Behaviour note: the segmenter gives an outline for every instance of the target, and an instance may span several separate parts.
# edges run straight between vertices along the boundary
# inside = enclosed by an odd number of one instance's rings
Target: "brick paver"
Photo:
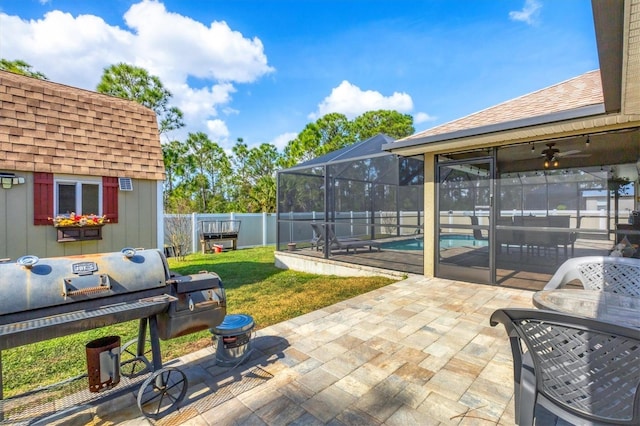
[[[179,410],[154,423],[160,425],[182,424],[187,425],[283,425],[288,424],[311,425],[438,425],[513,424],[513,375],[509,345],[503,328],[489,326],[489,317],[495,309],[506,307],[532,307],[530,291],[415,276],[297,318],[257,331],[251,341],[251,358],[235,370],[215,365],[214,348],[206,348],[171,363],[187,372],[190,384],[186,399]],[[88,415],[99,424],[148,424],[133,405],[135,398],[120,398],[120,401],[106,402],[64,419],[66,423],[86,424]]]

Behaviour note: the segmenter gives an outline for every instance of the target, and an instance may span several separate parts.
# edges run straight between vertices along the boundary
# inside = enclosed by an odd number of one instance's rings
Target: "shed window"
[[[51,225],[51,217],[61,214],[68,214],[73,211],[77,214],[94,214],[107,216],[109,223],[118,223],[118,179],[113,177],[104,177],[100,180],[64,178],[57,179],[54,184],[54,178],[52,173],[36,172],[34,176],[34,225]]]
[[[102,215],[101,196],[100,198],[101,186],[100,182],[65,181],[56,181],[56,195],[55,199],[56,205],[56,215],[68,215],[72,212],[79,214],[89,214]]]

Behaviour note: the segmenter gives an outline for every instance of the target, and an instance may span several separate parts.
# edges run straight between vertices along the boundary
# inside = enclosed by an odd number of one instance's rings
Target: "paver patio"
[[[489,326],[489,318],[495,309],[507,307],[532,307],[530,291],[412,276],[404,280],[374,291],[260,330],[253,335],[251,359],[235,369],[216,366],[215,348],[210,347],[165,364],[177,366],[187,373],[189,388],[180,410],[153,423],[160,425],[421,425],[456,424],[465,425],[514,424],[513,381],[511,354],[504,327]],[[60,420],[63,424],[102,424],[144,425],[152,423],[142,417],[135,402],[136,388],[122,397],[111,399]]]

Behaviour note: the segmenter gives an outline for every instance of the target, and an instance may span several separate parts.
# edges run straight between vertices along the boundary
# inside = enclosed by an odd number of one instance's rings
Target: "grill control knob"
[[[21,266],[26,267],[24,268],[31,269],[39,260],[38,256],[31,255],[26,255],[17,259],[16,263]]]

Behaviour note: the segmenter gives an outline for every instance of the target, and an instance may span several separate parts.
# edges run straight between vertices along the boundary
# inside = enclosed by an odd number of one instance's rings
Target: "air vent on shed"
[[[120,177],[119,180],[119,187],[120,191],[133,191],[133,187],[131,178],[124,177]]]

